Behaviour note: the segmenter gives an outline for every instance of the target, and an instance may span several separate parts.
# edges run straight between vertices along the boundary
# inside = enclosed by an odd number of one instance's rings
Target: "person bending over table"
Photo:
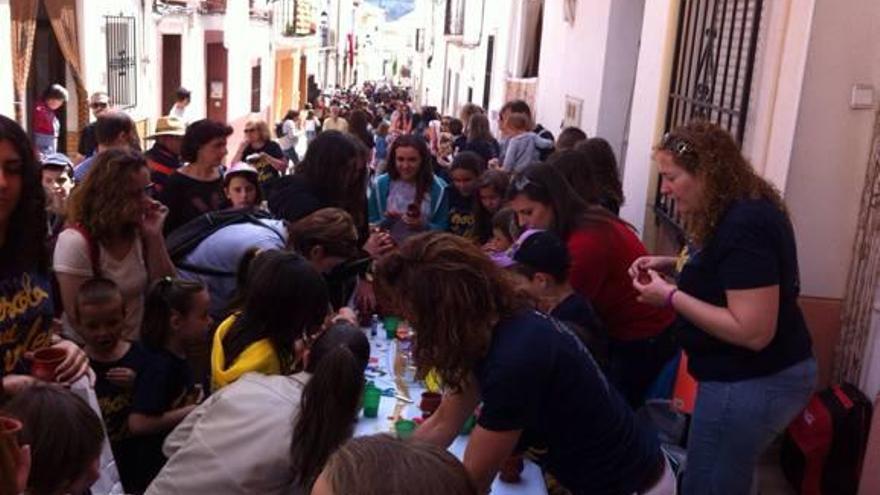
[[[412,237],[393,253],[380,260],[376,269],[378,294],[418,330],[414,354],[419,376],[434,368],[448,390],[438,410],[416,432],[416,438],[448,448],[479,403],[483,402],[481,413],[464,455],[464,466],[482,491],[487,491],[504,460],[515,451],[519,442],[538,443],[549,448],[541,462],[572,494],[674,493],[674,481],[653,432],[641,429],[628,406],[600,372],[587,348],[563,325],[545,315],[529,309],[528,304],[517,295],[512,283],[476,244],[453,234],[433,232]]]

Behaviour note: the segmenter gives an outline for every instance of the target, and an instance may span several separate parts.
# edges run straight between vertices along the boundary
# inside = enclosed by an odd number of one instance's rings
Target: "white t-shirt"
[[[299,132],[295,121],[287,118],[282,124],[283,136],[280,137],[279,142],[282,150],[288,150],[295,147],[297,144],[298,138],[297,133]]]
[[[187,115],[187,107],[179,108],[175,103],[171,108],[168,113],[169,116],[175,117],[185,123],[189,123]]]
[[[122,294],[126,309],[125,326],[122,337],[132,340],[139,339],[144,309],[144,299],[148,286],[148,272],[145,264],[141,238],[136,236],[129,251],[123,259],[119,260],[113,258],[103,246],[99,246],[99,255],[100,275],[116,283]],[[66,229],[59,234],[54,253],[53,267],[56,272],[85,277],[94,277],[88,242],[76,229]],[[67,331],[73,329],[65,312],[64,325]]]

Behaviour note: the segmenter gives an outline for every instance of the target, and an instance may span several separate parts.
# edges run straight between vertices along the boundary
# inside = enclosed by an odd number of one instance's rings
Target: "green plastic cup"
[[[400,318],[396,316],[385,316],[383,323],[386,333],[387,339],[392,340],[396,338],[396,333],[400,323]]]
[[[414,421],[403,419],[399,419],[395,424],[395,430],[399,439],[406,440],[412,436],[416,428],[416,424]]]
[[[381,397],[381,393],[379,389],[373,386],[369,385],[364,389],[363,404],[364,417],[369,418],[376,418],[378,415],[378,410]]]
[[[462,427],[460,431],[460,435],[467,435],[471,433],[476,424],[476,416],[472,414],[465,422]]]

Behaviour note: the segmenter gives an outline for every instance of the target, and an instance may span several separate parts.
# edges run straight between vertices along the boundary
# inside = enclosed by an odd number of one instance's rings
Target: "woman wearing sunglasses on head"
[[[691,423],[683,493],[743,494],[750,491],[754,468],[761,453],[807,403],[816,383],[817,370],[806,325],[796,300],[799,294],[798,264],[793,228],[780,195],[769,182],[758,176],[740,152],[733,138],[718,126],[704,122],[694,122],[676,129],[663,138],[654,155],[661,177],[661,192],[675,200],[677,211],[685,218],[689,240],[685,262],[679,265],[677,287],[659,274],[676,272],[675,258],[651,256],[638,258],[629,269],[642,301],[655,306],[672,308],[680,315],[679,339],[689,356],[689,370],[699,382],[697,400]],[[638,273],[647,271],[647,277],[638,278]]]
[[[244,138],[233,158],[232,163],[244,161],[254,166],[259,172],[259,179],[261,183],[284,174],[288,167],[288,158],[279,144],[271,139],[269,128],[266,122],[258,119],[247,121],[244,130]]]
[[[569,282],[578,292],[592,303],[609,332],[609,377],[634,410],[643,403],[647,390],[676,350],[669,330],[675,319],[674,312],[666,308],[656,308],[638,301],[638,293],[632,286],[627,270],[637,258],[648,254],[633,228],[599,205],[596,197],[591,204],[579,196],[553,164],[534,164],[527,167],[514,177],[508,189],[511,208],[515,211],[522,227],[551,230],[566,242],[571,259]]]
[[[128,150],[114,149],[99,153],[85,179],[73,192],[68,205],[68,227],[59,235],[54,254],[54,269],[59,283],[67,324],[73,323],[76,297],[83,282],[92,277],[100,276],[110,279],[118,285],[123,295],[126,321],[123,337],[134,341],[139,337],[144,305],[144,297],[150,282],[175,273],[166,249],[161,229],[169,210],[151,197],[152,189],[149,170],[142,155]]]

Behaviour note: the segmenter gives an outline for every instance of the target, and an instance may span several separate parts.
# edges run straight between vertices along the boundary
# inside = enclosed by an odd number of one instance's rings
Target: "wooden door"
[[[167,34],[162,36],[162,97],[159,115],[165,115],[171,108],[175,102],[175,95],[176,91],[181,85],[181,35],[173,34]]]
[[[208,43],[206,46],[206,76],[207,118],[220,122],[227,122],[227,101],[228,91],[227,76],[228,72],[227,67],[227,51],[222,42],[217,43]]]

